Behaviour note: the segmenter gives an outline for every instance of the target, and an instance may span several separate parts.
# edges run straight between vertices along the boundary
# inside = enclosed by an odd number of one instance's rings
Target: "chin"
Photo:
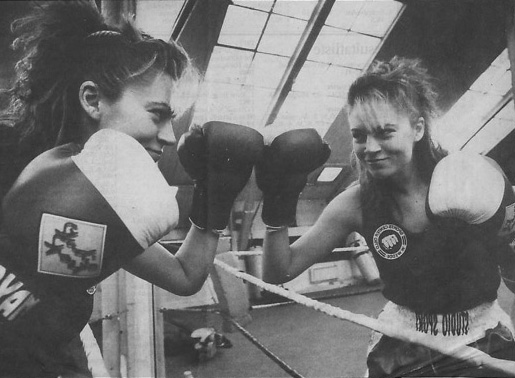
[[[368,170],[369,173],[372,177],[373,178],[377,180],[383,180],[388,179],[393,177],[394,173],[394,172],[391,171],[386,169],[374,169],[372,170]]]

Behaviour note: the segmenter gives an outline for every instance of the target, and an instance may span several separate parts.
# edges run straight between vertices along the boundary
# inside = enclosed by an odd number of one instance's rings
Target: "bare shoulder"
[[[360,194],[360,185],[354,185],[336,196],[327,206],[324,211],[324,217],[338,224],[344,224],[356,231],[361,230],[362,216]]]

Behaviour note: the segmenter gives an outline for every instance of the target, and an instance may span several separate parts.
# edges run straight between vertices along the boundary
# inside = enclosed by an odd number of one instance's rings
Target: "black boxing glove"
[[[323,141],[315,129],[300,129],[288,131],[276,137],[270,145],[265,147],[263,160],[256,165],[256,176],[257,184],[263,193],[263,200],[262,219],[267,226],[278,227],[292,225],[295,221],[297,204],[299,196],[307,182],[308,174],[326,162],[331,152],[329,145]]]
[[[191,222],[200,229],[208,229],[220,232],[226,228],[233,203],[239,193],[243,189],[251,175],[254,164],[262,157],[263,149],[263,138],[261,134],[252,128],[223,122],[212,121],[205,124],[202,127],[195,125],[180,138],[178,145],[178,155],[181,163],[194,182],[194,191],[190,217]]]

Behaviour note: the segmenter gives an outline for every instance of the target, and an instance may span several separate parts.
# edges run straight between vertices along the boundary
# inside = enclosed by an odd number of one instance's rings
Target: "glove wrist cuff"
[[[269,227],[276,227],[274,228],[287,227],[296,223],[296,212],[299,193],[294,194],[290,193],[287,195],[265,195],[263,201],[262,220]]]
[[[265,225],[266,227],[266,232],[269,233],[273,233],[283,231],[288,229],[288,226],[285,225],[281,226],[273,226]]]
[[[224,234],[224,230],[210,229],[205,228],[198,225],[190,218],[190,222],[192,226],[199,230],[204,232],[207,231],[208,231],[214,234],[214,235],[221,236]]]

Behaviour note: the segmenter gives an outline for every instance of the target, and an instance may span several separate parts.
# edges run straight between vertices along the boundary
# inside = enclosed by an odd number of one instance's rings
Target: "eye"
[[[151,113],[156,117],[158,122],[161,122],[174,119],[176,117],[176,113],[169,109],[165,109],[158,108],[154,109],[151,109],[150,112]]]
[[[392,137],[396,130],[394,128],[390,127],[387,127],[383,128],[378,128],[376,132],[376,134],[379,138],[386,139]]]
[[[355,143],[360,143],[358,144],[365,143],[366,139],[366,133],[363,132],[358,130],[351,130],[352,136],[354,140]]]
[[[160,120],[165,117],[165,114],[163,110],[159,109],[151,109],[150,112],[152,114],[159,120]]]

